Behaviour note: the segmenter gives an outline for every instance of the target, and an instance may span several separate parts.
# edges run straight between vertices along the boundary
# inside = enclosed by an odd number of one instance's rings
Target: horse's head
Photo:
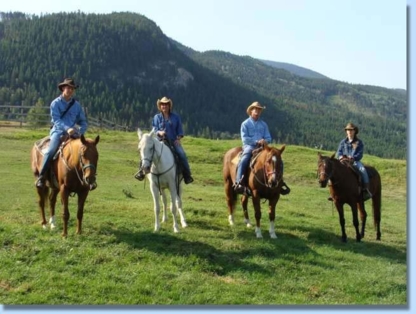
[[[277,187],[280,181],[282,181],[283,173],[282,154],[285,149],[285,144],[279,149],[275,148],[265,145],[263,148],[265,156],[264,162],[264,166],[265,182],[268,187],[275,188]]]
[[[79,160],[82,171],[82,182],[86,185],[88,185],[91,190],[95,189],[97,185],[96,182],[96,174],[98,162],[99,154],[98,155],[97,145],[100,139],[99,135],[94,139],[96,140],[87,139],[81,134],[80,141],[82,145],[79,148]]]
[[[318,167],[317,171],[318,181],[321,187],[324,188],[327,186],[328,182],[331,178],[333,173],[333,162],[335,159],[333,154],[331,157],[323,156],[319,151],[318,153]]]
[[[150,171],[155,151],[155,145],[154,138],[151,133],[147,134],[143,134],[138,131],[139,141],[138,147],[141,159],[139,172],[137,177],[139,180],[143,180],[146,174],[148,174]]]

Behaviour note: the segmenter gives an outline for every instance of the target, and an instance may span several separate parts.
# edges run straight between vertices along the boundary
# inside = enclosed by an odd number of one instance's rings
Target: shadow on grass
[[[271,276],[275,275],[276,268],[281,267],[285,267],[290,264],[294,265],[299,264],[301,257],[306,254],[315,255],[316,253],[307,246],[304,240],[289,234],[279,234],[279,239],[257,239],[254,237],[253,230],[245,231],[238,231],[238,238],[242,241],[245,248],[238,250],[235,247],[230,249],[217,248],[204,242],[183,239],[181,235],[170,234],[161,232],[160,233],[148,232],[133,232],[126,230],[113,230],[112,233],[116,236],[118,241],[126,243],[134,249],[140,250],[144,249],[164,256],[168,255],[172,256],[197,258],[206,261],[202,264],[206,265],[203,271],[222,276],[226,275],[231,272],[239,271],[255,273]],[[306,262],[322,268],[332,267],[324,263],[319,261],[319,259],[313,259],[313,261],[306,261]],[[264,261],[260,266],[258,262],[259,257]],[[235,241],[230,238],[230,242]]]
[[[341,240],[341,229],[338,235],[318,228],[303,227],[297,227],[297,229],[308,233],[308,240],[316,244],[322,244],[333,247],[338,250],[345,251],[350,251],[356,254],[361,254],[365,256],[384,258],[396,263],[406,264],[407,254],[405,251],[395,248],[383,243],[383,241],[371,242],[367,239],[374,237],[375,240],[375,232],[370,232],[370,228],[366,228],[366,235],[360,242],[356,242],[355,233],[347,235],[347,243],[343,243]]]

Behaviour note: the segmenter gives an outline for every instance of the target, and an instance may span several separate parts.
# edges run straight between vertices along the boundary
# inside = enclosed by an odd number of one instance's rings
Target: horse
[[[280,196],[283,184],[282,171],[282,154],[285,149],[285,145],[278,149],[265,144],[259,151],[257,156],[253,151],[253,157],[249,167],[244,175],[247,179],[247,186],[250,190],[254,209],[256,222],[255,232],[256,238],[262,238],[261,225],[260,227],[261,215],[261,208],[260,203],[261,199],[267,199],[269,207],[269,236],[274,239],[277,238],[275,231],[275,209]],[[238,163],[238,156],[242,151],[242,147],[236,147],[227,151],[223,159],[223,171],[224,187],[229,217],[228,215],[229,224],[234,226],[234,212],[237,195],[234,189],[236,170]],[[242,195],[241,200],[244,216],[244,221],[247,227],[252,227],[247,210],[247,205],[249,197],[246,193]]]
[[[160,231],[159,217],[160,211],[160,199],[162,199],[163,209],[162,223],[167,222],[167,200],[165,190],[169,189],[171,201],[170,209],[173,217],[173,229],[175,233],[179,232],[176,214],[177,210],[180,216],[181,226],[184,228],[188,226],[182,208],[182,182],[183,177],[178,164],[172,151],[165,143],[158,140],[153,129],[150,133],[143,134],[139,127],[137,131],[139,142],[138,147],[141,159],[139,172],[135,175],[138,180],[143,180],[146,175],[149,181],[154,204],[155,223],[154,232]]]
[[[318,152],[318,168],[317,172],[319,184],[321,188],[329,187],[331,198],[337,208],[342,235],[342,242],[347,242],[347,236],[345,230],[345,222],[343,205],[347,204],[351,207],[353,219],[353,223],[356,233],[356,241],[360,242],[363,237],[364,239],[367,214],[362,193],[362,189],[359,183],[359,175],[348,162],[342,162],[335,158],[335,153],[331,157],[325,156]],[[373,220],[376,231],[376,240],[381,240],[380,222],[381,220],[381,192],[382,188],[380,175],[374,167],[365,166],[370,179],[369,189],[372,194],[372,202]],[[361,225],[361,231],[359,231],[359,224],[357,207],[360,213]]]
[[[55,156],[57,157],[52,161],[46,176],[46,185],[42,188],[36,187],[38,196],[38,206],[40,211],[42,222],[42,228],[47,229],[47,222],[45,216],[45,205],[49,196],[49,201],[50,217],[49,221],[51,230],[56,228],[55,219],[55,208],[57,196],[60,193],[63,210],[63,229],[62,236],[67,238],[68,224],[70,215],[68,205],[68,199],[71,193],[77,194],[78,198],[77,223],[76,234],[82,234],[82,222],[85,202],[90,190],[96,189],[96,173],[99,154],[97,150],[97,145],[100,139],[99,134],[94,140],[88,139],[82,135],[77,139],[68,139],[63,142]],[[36,142],[31,151],[31,168],[36,179],[38,177],[43,157],[43,151],[49,144],[49,136]]]

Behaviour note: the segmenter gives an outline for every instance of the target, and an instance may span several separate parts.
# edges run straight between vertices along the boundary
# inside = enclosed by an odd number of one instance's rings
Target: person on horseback
[[[260,118],[262,111],[266,108],[256,101],[249,105],[246,111],[249,117],[242,122],[240,131],[243,147],[242,155],[237,167],[237,171],[234,189],[237,193],[247,193],[247,189],[244,183],[244,175],[250,162],[252,155],[252,151],[256,148],[271,143],[272,140],[267,123]],[[283,182],[284,189],[282,189],[281,194],[287,194],[290,190],[287,185]],[[282,174],[283,172],[283,161],[282,163]]]
[[[47,171],[53,158],[61,143],[61,136],[68,136],[74,138],[80,137],[80,135],[85,133],[88,127],[87,120],[83,110],[79,102],[73,98],[75,91],[79,86],[75,84],[74,80],[70,78],[65,78],[63,82],[58,84],[58,87],[62,94],[51,102],[50,109],[51,120],[52,126],[50,130],[50,142],[44,155],[38,178],[35,184],[37,188],[43,188],[45,185]],[[77,124],[79,128],[76,127]]]
[[[172,100],[166,97],[157,100],[157,106],[159,113],[154,116],[152,123],[153,128],[155,131],[159,140],[162,141],[166,140],[170,142],[170,146],[174,148],[178,156],[183,167],[183,175],[185,184],[192,183],[194,180],[191,175],[191,172],[186,153],[185,152],[181,144],[181,140],[184,136],[181,119],[179,115],[173,112],[172,111],[173,104]]]
[[[365,201],[373,197],[369,189],[369,177],[365,167],[361,162],[363,156],[364,144],[362,140],[357,137],[359,130],[357,126],[352,123],[348,123],[344,129],[347,136],[340,143],[336,154],[337,158],[341,161],[346,159],[352,162],[352,164],[360,173],[362,178],[363,186],[363,197]]]

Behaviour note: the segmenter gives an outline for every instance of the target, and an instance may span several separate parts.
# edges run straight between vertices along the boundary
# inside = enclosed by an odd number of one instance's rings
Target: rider
[[[182,145],[181,144],[181,140],[184,136],[181,119],[179,115],[173,112],[172,111],[173,104],[172,100],[166,97],[161,98],[163,99],[157,100],[157,107],[160,112],[154,116],[152,123],[153,129],[155,130],[159,140],[163,140],[166,139],[173,143],[172,147],[173,146],[184,168],[183,171],[183,175],[185,184],[191,183],[194,181],[191,175],[191,172],[187,157]]]
[[[340,161],[346,159],[353,162],[353,166],[360,171],[362,178],[364,191],[363,196],[364,200],[372,199],[372,195],[369,189],[369,178],[366,169],[361,162],[363,155],[364,143],[357,136],[359,130],[357,126],[352,123],[348,123],[345,128],[345,130],[347,137],[342,140],[339,145],[337,153],[337,156]]]
[[[234,188],[237,193],[245,193],[246,189],[243,178],[252,156],[252,152],[255,148],[272,142],[272,140],[267,123],[260,118],[260,115],[265,108],[259,102],[255,101],[248,107],[246,111],[249,116],[246,120],[242,122],[240,132],[243,145],[242,157],[238,164],[236,178]],[[280,190],[282,194],[288,194],[290,190],[284,182],[283,183],[284,189]],[[283,161],[282,163],[282,174],[283,172]]]
[[[50,108],[51,122],[53,125],[50,130],[50,142],[44,155],[38,178],[35,184],[39,188],[43,188],[45,185],[45,175],[52,159],[58,149],[61,142],[61,136],[67,135],[73,138],[76,138],[85,133],[88,127],[86,117],[79,102],[72,97],[76,90],[79,86],[75,84],[74,80],[70,78],[65,78],[63,82],[58,84],[58,87],[62,94],[50,103]],[[79,124],[79,129],[75,126]]]

